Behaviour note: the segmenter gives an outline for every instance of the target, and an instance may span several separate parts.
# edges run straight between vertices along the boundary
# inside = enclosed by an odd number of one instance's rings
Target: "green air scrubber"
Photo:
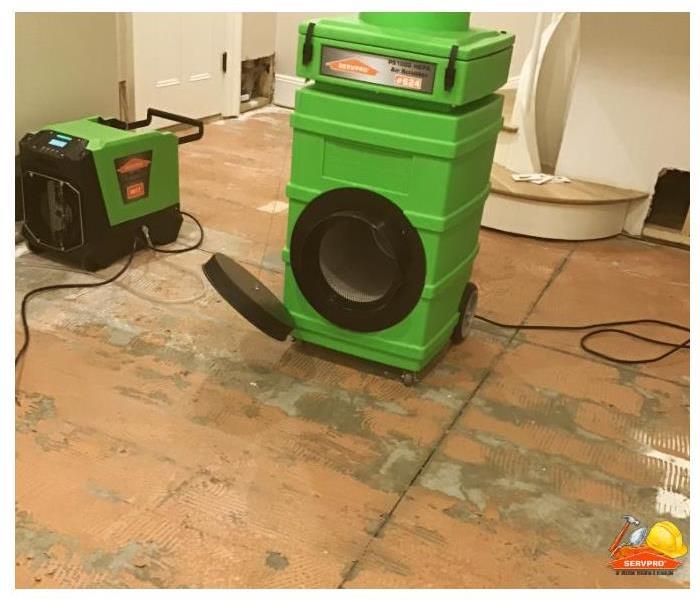
[[[159,245],[176,241],[182,221],[179,207],[178,144],[201,139],[203,132],[203,122],[151,108],[144,120],[131,123],[94,117],[46,126],[34,134],[26,134],[19,143],[19,158],[24,222],[23,234],[30,249],[36,252],[47,252],[54,258],[92,270],[103,268],[132,251],[134,244],[142,248],[146,239],[138,233],[144,225],[148,230],[151,243]],[[199,131],[181,137],[169,132],[132,130],[150,125],[154,116],[197,127]]]
[[[470,277],[477,250],[481,216],[487,195],[496,140],[502,124],[502,97],[492,93],[507,80],[514,36],[508,33],[469,28],[469,13],[362,13],[356,18],[325,19],[300,25],[297,74],[315,82],[297,91],[293,126],[292,173],[288,186],[289,222],[283,257],[286,264],[283,306],[269,291],[232,260],[217,254],[204,266],[205,273],[220,293],[249,320],[276,339],[295,338],[402,369],[408,384],[451,340],[460,341],[467,334],[478,296]]]

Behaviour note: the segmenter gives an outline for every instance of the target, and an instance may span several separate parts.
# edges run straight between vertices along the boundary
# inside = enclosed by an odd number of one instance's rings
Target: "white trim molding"
[[[297,76],[280,74],[275,74],[275,85],[273,103],[276,105],[289,108],[294,108],[295,104],[295,95],[297,90],[306,85],[306,80]]]
[[[224,76],[223,83],[223,90],[224,94],[222,112],[222,117],[235,117],[240,115],[240,106],[242,39],[243,13],[225,13],[225,33],[226,46],[225,50],[228,54],[227,64],[230,66]]]

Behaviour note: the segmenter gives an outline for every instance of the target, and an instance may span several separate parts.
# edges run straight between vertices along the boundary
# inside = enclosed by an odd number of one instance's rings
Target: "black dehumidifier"
[[[115,119],[93,117],[47,126],[35,133],[25,135],[19,143],[19,179],[21,183],[21,206],[17,212],[23,214],[24,223],[22,232],[31,251],[51,253],[51,257],[91,271],[104,268],[146,243],[146,238],[138,233],[145,225],[151,244],[160,245],[176,241],[182,221],[179,203],[178,145],[201,139],[204,122],[149,107],[145,120],[129,123]],[[196,132],[179,137],[170,132],[137,129],[150,125],[154,116],[196,127]]]

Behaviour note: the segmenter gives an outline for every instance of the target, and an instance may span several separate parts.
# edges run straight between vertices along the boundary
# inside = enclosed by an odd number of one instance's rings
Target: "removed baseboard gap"
[[[642,239],[649,240],[659,243],[662,243],[689,248],[690,244],[690,237],[680,230],[674,229],[667,227],[650,224],[644,226],[641,235]]]

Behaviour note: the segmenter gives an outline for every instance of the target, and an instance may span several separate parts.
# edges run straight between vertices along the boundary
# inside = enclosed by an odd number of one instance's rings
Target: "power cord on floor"
[[[121,277],[131,266],[138,244],[141,233],[144,237],[149,248],[158,252],[169,253],[182,253],[199,248],[203,242],[204,232],[201,224],[192,214],[181,211],[181,214],[185,215],[192,219],[199,229],[200,236],[197,242],[193,245],[183,248],[172,249],[158,248],[152,244],[146,231],[140,231],[135,235],[130,253],[126,262],[117,273],[107,279],[92,283],[76,283],[54,284],[33,289],[26,293],[22,299],[20,311],[24,335],[24,341],[15,358],[15,366],[17,366],[20,360],[27,350],[30,340],[30,332],[27,317],[27,306],[30,299],[36,295],[44,292],[65,289],[76,289],[100,287],[112,283]],[[20,405],[19,400],[15,397],[16,404]]]
[[[556,331],[580,331],[594,329],[579,339],[579,346],[586,352],[609,361],[622,364],[643,364],[657,362],[681,350],[690,348],[690,338],[680,343],[675,343],[616,328],[622,326],[645,324],[659,325],[681,331],[690,332],[689,327],[667,321],[654,319],[639,319],[604,322],[580,325],[507,324],[496,321],[480,315],[475,315],[476,319],[504,329]],[[670,348],[669,350],[655,356],[644,359],[630,359],[613,356],[591,348],[588,342],[594,337],[610,333],[626,336],[649,343]]]
[[[193,245],[187,247],[171,249],[160,248],[152,244],[147,228],[144,226],[142,229],[147,244],[149,248],[157,252],[175,254],[187,252],[199,248],[203,242],[204,234],[203,227],[196,217],[189,213],[184,211],[180,211],[180,214],[188,217],[195,223],[199,230],[200,234],[199,240]]]
[[[24,341],[20,349],[16,354],[15,361],[16,366],[21,358],[27,350],[30,340],[30,335],[27,318],[27,309],[28,301],[34,296],[43,292],[63,289],[90,288],[103,286],[113,282],[125,273],[132,263],[137,245],[138,237],[135,237],[130,254],[126,262],[118,272],[109,278],[102,281],[91,283],[77,283],[55,284],[32,289],[24,295],[21,305],[21,317],[24,334]]]

